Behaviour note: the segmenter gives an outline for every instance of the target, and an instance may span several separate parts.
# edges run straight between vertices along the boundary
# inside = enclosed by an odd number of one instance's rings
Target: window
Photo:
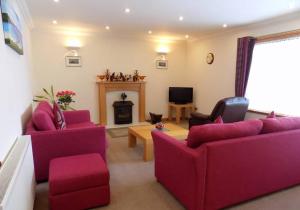
[[[294,37],[294,38],[258,43],[255,46],[253,53],[252,63],[247,87],[246,96],[250,101],[250,109],[268,112],[274,110],[276,113],[288,115],[296,115],[300,116],[300,37]]]

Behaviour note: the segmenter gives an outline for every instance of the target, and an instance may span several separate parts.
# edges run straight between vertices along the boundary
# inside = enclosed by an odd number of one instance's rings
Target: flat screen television
[[[192,103],[193,101],[193,88],[189,87],[169,87],[169,102],[172,102],[176,104],[183,104]]]

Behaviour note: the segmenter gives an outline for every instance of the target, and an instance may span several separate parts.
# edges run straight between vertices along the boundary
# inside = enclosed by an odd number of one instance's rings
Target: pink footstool
[[[79,155],[53,159],[50,163],[49,176],[49,196],[50,208],[53,210],[79,210],[86,209],[109,204],[110,200],[109,173],[105,163],[99,154],[86,154],[84,155]]]

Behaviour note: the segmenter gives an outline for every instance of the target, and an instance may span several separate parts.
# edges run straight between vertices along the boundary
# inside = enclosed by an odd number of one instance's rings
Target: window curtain
[[[236,72],[235,91],[235,95],[238,97],[244,97],[246,92],[247,85],[250,72],[251,65],[254,46],[255,46],[256,39],[253,37],[244,37],[238,39],[237,55]]]

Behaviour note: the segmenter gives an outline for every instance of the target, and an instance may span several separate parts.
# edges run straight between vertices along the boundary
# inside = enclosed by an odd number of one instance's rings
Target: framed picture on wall
[[[9,1],[5,0],[0,0],[1,14],[2,18],[4,35],[5,43],[18,53],[18,54],[23,55],[23,46],[21,30],[21,26],[19,18],[17,14],[13,8],[9,3]]]
[[[168,69],[168,61],[166,60],[157,60],[156,63],[156,68],[159,69]]]
[[[65,61],[66,59],[66,67],[81,67],[82,65],[81,56],[66,56]]]

